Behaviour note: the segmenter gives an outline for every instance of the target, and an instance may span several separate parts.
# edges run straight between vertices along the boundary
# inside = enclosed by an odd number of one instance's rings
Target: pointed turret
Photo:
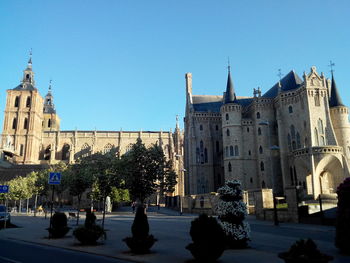
[[[333,74],[332,72],[331,90],[330,98],[329,101],[329,105],[330,107],[345,106],[342,101],[337,89]]]
[[[47,95],[45,96],[44,105],[44,113],[56,113],[55,107],[53,102],[53,98],[51,85],[52,81],[50,79],[49,89]]]
[[[227,86],[224,101],[225,104],[234,102],[236,100],[236,96],[234,92],[234,88],[232,82],[230,72],[230,65],[228,68],[228,73]]]
[[[31,91],[36,90],[35,86],[34,73],[32,70],[32,53],[30,50],[30,54],[27,66],[25,70],[23,72],[23,77],[20,85],[19,85],[12,90],[29,90]]]

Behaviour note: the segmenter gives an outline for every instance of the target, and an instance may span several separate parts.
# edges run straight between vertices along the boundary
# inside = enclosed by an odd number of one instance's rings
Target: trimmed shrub
[[[241,188],[241,183],[237,180],[228,180],[224,186],[218,189],[219,199],[217,208],[217,212],[220,223],[226,235],[226,241],[229,248],[247,248],[247,243],[250,239],[250,227],[248,223],[244,221],[247,214],[247,209],[246,205],[243,201],[243,192]]]
[[[190,233],[193,243],[186,246],[186,247],[192,254],[196,261],[201,262],[215,262],[222,254],[225,249],[225,233],[220,225],[214,217],[209,217],[205,214],[203,214],[191,222],[191,226]]]
[[[131,229],[132,233],[132,237],[127,237],[123,239],[123,240],[131,250],[133,253],[140,254],[144,254],[149,253],[150,249],[157,240],[152,236],[154,235],[149,235],[149,226],[147,216],[145,213],[145,210],[143,206],[139,206],[136,211],[136,213]]]
[[[301,240],[295,242],[290,248],[287,252],[279,253],[278,256],[283,259],[286,263],[325,263],[330,261],[334,258],[333,257],[325,254],[322,254],[317,248],[316,244],[310,239],[305,240],[301,239]]]
[[[55,212],[51,219],[51,228],[46,229],[49,231],[49,236],[53,238],[61,238],[65,236],[71,228],[67,227],[67,216],[63,213],[59,212]]]
[[[336,232],[335,245],[341,252],[346,254],[350,254],[350,177],[345,179],[343,183],[341,183],[337,189],[338,199],[337,209],[336,228]]]
[[[106,238],[106,234],[103,228],[95,223],[96,219],[96,217],[94,213],[92,213],[88,208],[86,211],[86,215],[85,222],[84,226],[80,226],[76,228],[73,232],[74,237],[82,244],[85,245],[93,245],[97,244],[97,240],[98,240],[102,237]]]

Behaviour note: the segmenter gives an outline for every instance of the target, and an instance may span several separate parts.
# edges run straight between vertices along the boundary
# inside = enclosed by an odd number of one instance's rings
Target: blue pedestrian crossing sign
[[[0,185],[0,193],[8,193],[9,191],[9,186],[7,185]]]
[[[61,173],[57,172],[51,172],[50,171],[49,176],[48,184],[53,185],[59,185],[61,181]]]

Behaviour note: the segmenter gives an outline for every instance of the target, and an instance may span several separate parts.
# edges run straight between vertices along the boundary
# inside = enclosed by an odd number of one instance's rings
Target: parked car
[[[9,212],[7,211],[7,207],[4,205],[0,205],[0,223],[2,223],[6,221],[7,224],[9,224],[11,220],[11,216]]]

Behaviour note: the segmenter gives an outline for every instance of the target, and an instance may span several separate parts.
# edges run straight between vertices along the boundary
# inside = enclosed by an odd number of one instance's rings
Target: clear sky
[[[29,50],[33,48],[33,68],[38,89],[43,97],[47,93],[49,80],[53,80],[54,103],[61,120],[61,129],[100,130],[168,130],[175,127],[175,115],[179,115],[182,121],[185,107],[185,72],[193,72],[193,94],[221,95],[226,88],[227,72],[227,57],[230,57],[233,82],[237,96],[252,96],[254,88],[260,87],[264,93],[278,80],[277,72],[280,67],[285,75],[293,68],[300,77],[304,71],[308,72],[313,64],[330,78],[329,60],[335,61],[335,79],[345,104],[350,107],[350,1],[346,0],[258,0],[254,1],[214,0],[83,0],[51,0],[0,0],[0,110],[4,111],[6,91],[18,85],[27,63]],[[0,114],[1,127],[4,114]]]

